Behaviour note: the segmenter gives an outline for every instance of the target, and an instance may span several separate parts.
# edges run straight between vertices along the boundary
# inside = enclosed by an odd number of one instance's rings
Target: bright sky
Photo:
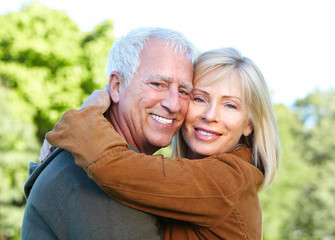
[[[190,0],[97,0],[39,0],[45,5],[51,8],[65,11],[79,26],[82,30],[89,31],[97,24],[106,19],[113,19],[116,37],[123,35],[133,28],[145,26],[172,28],[185,34],[196,46],[201,51],[224,47],[235,47],[257,64],[263,73],[273,94],[273,99],[275,103],[293,104],[296,99],[305,97],[310,92],[317,88],[322,89],[335,88],[335,0],[208,0],[204,1]],[[10,0],[1,2],[0,9],[0,14],[4,14],[10,11],[17,11],[32,0]]]

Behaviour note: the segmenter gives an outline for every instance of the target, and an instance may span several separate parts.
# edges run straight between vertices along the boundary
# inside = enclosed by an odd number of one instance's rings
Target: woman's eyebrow
[[[199,93],[207,95],[211,95],[209,93],[203,90],[199,89],[193,89],[193,93]]]
[[[236,99],[240,101],[241,101],[241,98],[236,96],[230,95],[222,95],[221,98],[224,99]],[[210,96],[211,95],[207,92],[203,90],[199,89],[193,89],[193,92],[191,93],[195,94],[193,93],[200,94],[198,93],[202,94]]]
[[[235,99],[241,101],[241,98],[236,96],[227,95],[223,95],[222,98],[227,99],[225,98],[231,99]]]

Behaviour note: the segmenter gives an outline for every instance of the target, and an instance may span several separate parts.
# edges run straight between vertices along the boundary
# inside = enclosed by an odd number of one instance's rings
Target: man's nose
[[[175,113],[180,111],[180,105],[179,92],[177,88],[170,87],[169,90],[164,93],[163,99],[161,103],[161,105],[165,108],[171,113]]]

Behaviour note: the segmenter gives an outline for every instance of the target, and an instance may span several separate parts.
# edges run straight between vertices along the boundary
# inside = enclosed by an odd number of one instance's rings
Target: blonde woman
[[[99,107],[95,106],[88,107],[81,111],[71,110],[65,113],[53,131],[47,134],[47,139],[52,145],[72,152],[76,161],[101,188],[116,200],[128,206],[165,218],[165,239],[262,239],[262,219],[258,193],[268,187],[272,182],[276,174],[280,157],[280,146],[277,125],[268,89],[261,73],[256,65],[233,48],[225,48],[206,52],[200,55],[194,65],[194,86],[187,115],[182,128],[175,137],[174,158],[167,158],[160,155],[151,156],[128,150],[128,145],[114,130],[111,125],[104,117]],[[154,117],[151,124],[160,124],[168,129],[172,119],[166,119]],[[165,87],[158,81],[153,87]]]

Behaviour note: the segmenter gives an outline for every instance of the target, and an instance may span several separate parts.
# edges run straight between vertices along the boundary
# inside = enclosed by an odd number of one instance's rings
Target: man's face
[[[140,54],[140,64],[129,86],[124,87],[123,84],[120,88],[120,99],[118,107],[120,122],[128,130],[122,129],[123,134],[128,142],[142,152],[148,153],[153,153],[158,149],[169,145],[173,136],[181,126],[184,120],[188,107],[189,103],[193,77],[193,70],[192,63],[189,57],[185,54],[174,53],[174,49],[166,48],[166,43],[156,39],[149,39]]]

